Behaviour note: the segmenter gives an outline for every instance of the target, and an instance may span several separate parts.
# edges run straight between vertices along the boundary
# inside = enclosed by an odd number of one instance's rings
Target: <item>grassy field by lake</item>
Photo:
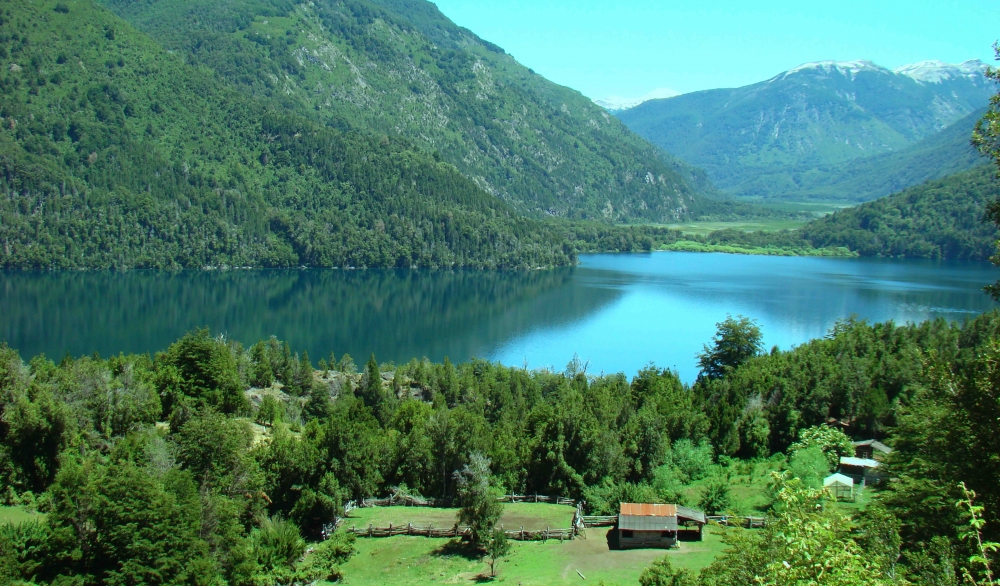
[[[787,229],[792,230],[799,229],[809,221],[804,219],[755,219],[743,221],[698,221],[667,225],[668,228],[675,229],[687,234],[703,236],[715,231],[727,229],[735,229],[743,231],[775,231]]]

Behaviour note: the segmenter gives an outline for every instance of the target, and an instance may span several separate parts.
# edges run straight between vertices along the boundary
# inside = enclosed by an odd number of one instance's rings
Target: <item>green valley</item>
[[[995,224],[985,218],[987,207],[1000,196],[1000,189],[992,166],[980,166],[975,169],[925,183],[877,200],[837,211],[793,230],[767,230],[746,224],[713,231],[698,237],[697,233],[684,237],[693,243],[683,250],[698,250],[730,252],[785,254],[824,254],[824,250],[841,249],[862,256],[940,259],[986,260],[994,253],[995,243],[1000,235]]]

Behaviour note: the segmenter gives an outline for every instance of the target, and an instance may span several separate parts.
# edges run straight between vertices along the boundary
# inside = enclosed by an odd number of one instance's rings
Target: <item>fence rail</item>
[[[609,516],[581,516],[580,520],[585,527],[602,527],[613,526],[617,524],[618,519],[618,515],[611,515]]]
[[[719,516],[707,516],[708,521],[713,521],[724,526],[736,526],[745,527],[751,529],[762,528],[766,526],[768,521],[766,517],[741,516],[729,515],[723,515]]]
[[[432,507],[448,507],[453,504],[451,499],[444,499],[426,498],[398,493],[381,498],[364,498],[360,502],[350,501],[345,505],[345,513],[356,508],[396,506]],[[550,503],[577,507],[583,502],[559,496],[506,494],[497,498],[498,502],[519,503]]]
[[[374,538],[404,535],[443,538],[467,537],[471,534],[469,527],[455,526],[448,528],[438,528],[431,526],[415,526],[411,524],[397,526],[377,527],[370,524],[366,527],[344,526],[344,530],[357,536]],[[503,529],[507,538],[520,541],[542,541],[550,539],[573,539],[578,533],[572,528],[568,528],[536,530],[526,530],[522,528],[518,529]]]

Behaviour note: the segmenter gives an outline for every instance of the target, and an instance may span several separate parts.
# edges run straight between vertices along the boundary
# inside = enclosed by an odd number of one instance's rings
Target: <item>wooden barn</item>
[[[644,548],[668,548],[676,546],[679,541],[702,541],[703,526],[708,522],[705,513],[673,504],[653,504],[621,503],[616,529],[618,536],[618,545],[621,549]]]

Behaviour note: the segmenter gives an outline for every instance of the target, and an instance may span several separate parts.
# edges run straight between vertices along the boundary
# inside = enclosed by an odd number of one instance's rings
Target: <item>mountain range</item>
[[[453,24],[425,0],[333,1],[240,0],[207,3],[190,0],[94,1],[13,0],[0,6],[0,268],[97,268],[241,266],[536,267],[571,263],[581,236],[608,232],[558,223],[570,219],[614,222],[664,222],[710,214],[753,213],[747,206],[705,197],[717,194],[704,173],[657,149],[577,92],[552,84],[515,62],[502,49]],[[621,229],[614,240],[630,245],[646,241]]]
[[[451,164],[482,189],[522,212],[537,217],[660,222],[686,216],[702,207],[699,173],[635,135],[616,119],[578,92],[547,81],[509,56],[503,49],[450,22],[433,4],[424,0],[243,0],[236,2],[203,2],[199,0],[105,0],[106,6],[166,48],[184,55],[191,63],[211,69],[222,81],[256,99],[272,103],[322,124],[403,139]]]
[[[927,152],[924,140],[954,146],[951,137],[972,130],[966,117],[985,107],[994,87],[983,75],[985,65],[978,60],[953,65],[930,60],[889,70],[868,61],[825,61],[802,65],[762,82],[741,88],[700,91],[671,98],[648,101],[616,114],[632,130],[689,163],[702,168],[721,190],[737,196],[766,200],[796,200],[816,198],[847,201],[870,199],[945,173],[973,166],[978,162],[965,147],[942,158],[943,164],[926,173],[896,174],[898,181],[884,181],[885,161],[920,158],[915,151]],[[883,165],[867,165],[876,172],[859,179],[859,168],[870,158],[882,155]],[[944,130],[942,137],[930,138]]]

